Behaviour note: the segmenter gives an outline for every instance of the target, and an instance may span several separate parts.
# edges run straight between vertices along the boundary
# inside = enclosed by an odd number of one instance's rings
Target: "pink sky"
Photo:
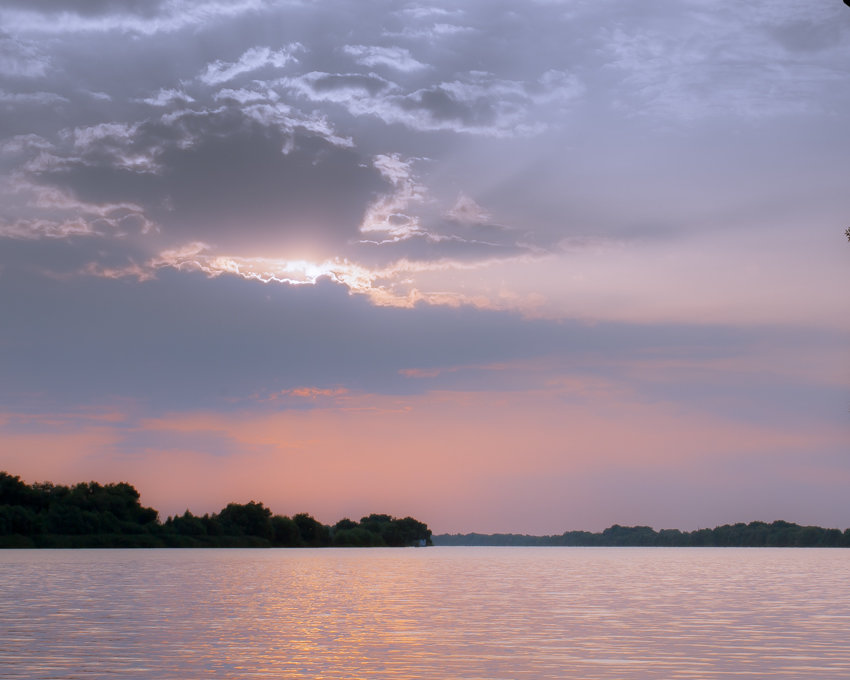
[[[142,501],[169,515],[188,508],[196,513],[215,512],[230,501],[260,500],[279,514],[309,511],[326,523],[376,512],[423,517],[435,532],[498,531],[558,533],[568,529],[601,529],[624,518],[633,523],[689,529],[735,521],[784,517],[806,523],[830,524],[835,507],[842,507],[850,475],[835,455],[847,442],[846,430],[814,423],[752,424],[732,415],[720,416],[669,400],[649,400],[622,383],[579,376],[542,376],[540,385],[511,391],[434,391],[408,397],[302,389],[291,398],[309,402],[309,408],[254,411],[169,413],[153,419],[112,411],[99,414],[34,418],[20,434],[4,437],[8,465],[28,479],[70,483],[81,479],[130,480],[142,491]],[[818,502],[798,503],[771,490],[778,488],[803,498],[805,490],[820,489]],[[210,440],[220,443],[218,451],[208,451]]]

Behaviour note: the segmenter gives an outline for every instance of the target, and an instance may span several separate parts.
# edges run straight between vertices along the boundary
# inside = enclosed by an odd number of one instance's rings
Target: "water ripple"
[[[714,679],[719,678],[847,679],[850,675],[850,551],[777,549],[447,548],[424,549],[0,551],[0,670],[8,680],[132,678],[154,679],[242,678],[538,680],[574,678],[584,680]]]

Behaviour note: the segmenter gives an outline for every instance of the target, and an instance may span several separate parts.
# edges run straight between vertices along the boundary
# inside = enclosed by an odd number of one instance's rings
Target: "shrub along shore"
[[[0,548],[146,548],[179,547],[388,547],[430,545],[431,532],[425,524],[410,517],[400,519],[382,514],[371,514],[358,522],[345,518],[331,526],[322,524],[305,512],[292,517],[275,515],[260,502],[230,503],[218,513],[197,516],[188,511],[160,522],[158,510],[141,506],[139,492],[128,483],[102,484],[91,482],[67,486],[48,483],[25,484],[19,477],[0,471]]]

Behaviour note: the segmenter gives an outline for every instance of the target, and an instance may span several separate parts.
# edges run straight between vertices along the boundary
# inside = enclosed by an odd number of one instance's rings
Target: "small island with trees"
[[[357,521],[345,518],[332,526],[324,525],[307,513],[296,514],[292,517],[275,515],[261,503],[252,501],[244,504],[230,503],[218,513],[197,516],[188,511],[160,522],[158,511],[141,505],[139,492],[127,482],[104,484],[89,482],[68,486],[45,483],[26,484],[18,477],[0,471],[0,548],[129,548],[198,547],[391,547],[431,545],[431,532],[425,524],[410,517],[400,519],[384,514],[372,514]]]

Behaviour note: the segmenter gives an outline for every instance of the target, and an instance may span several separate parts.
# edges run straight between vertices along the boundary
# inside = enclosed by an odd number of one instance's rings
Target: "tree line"
[[[218,513],[194,515],[189,510],[160,522],[158,510],[141,505],[139,492],[127,482],[105,484],[85,482],[69,486],[46,483],[26,484],[17,476],[0,471],[0,547],[33,548],[126,547],[394,547],[431,544],[431,532],[425,524],[410,517],[400,519],[384,514],[372,514],[357,521],[346,518],[331,526],[323,524],[305,512],[291,517],[273,514],[270,509],[258,502],[230,503]]]
[[[813,526],[804,526],[780,520],[769,523],[758,521],[723,525],[711,529],[707,528],[689,532],[672,529],[655,530],[648,526],[623,526],[616,524],[598,533],[583,531],[567,531],[562,534],[538,536],[521,534],[442,534],[433,536],[434,545],[446,546],[624,546],[681,547],[850,547],[850,528],[844,531]]]

